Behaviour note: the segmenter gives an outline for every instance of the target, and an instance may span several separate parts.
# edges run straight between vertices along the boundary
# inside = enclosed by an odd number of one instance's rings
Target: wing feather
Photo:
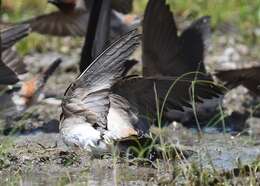
[[[257,95],[260,95],[260,91],[259,87],[260,83],[260,67],[252,67],[250,68],[240,69],[230,70],[218,71],[216,74],[217,77],[221,80],[225,82],[226,82],[226,86],[230,88],[234,88],[240,85],[242,85],[244,86]]]
[[[129,65],[127,59],[133,52],[139,43],[139,35],[136,30],[135,30],[128,33],[122,37],[114,43],[93,61],[89,67],[77,78],[75,82],[70,85],[65,94],[62,105],[63,109],[63,113],[65,117],[70,116],[75,114],[84,116],[90,123],[97,124],[101,127],[106,128],[107,122],[107,115],[110,107],[109,96],[111,87],[119,80],[121,79],[127,69],[129,69]]]

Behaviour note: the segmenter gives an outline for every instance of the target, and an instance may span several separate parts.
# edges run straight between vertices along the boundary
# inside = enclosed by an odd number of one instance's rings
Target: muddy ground
[[[61,67],[49,81],[44,91],[47,98],[40,100],[38,104],[28,109],[19,120],[8,121],[8,127],[3,119],[1,123],[2,133],[0,137],[0,185],[23,185],[159,185],[190,184],[199,185],[203,183],[210,184],[247,184],[251,183],[256,185],[260,183],[260,120],[253,113],[248,119],[230,121],[231,125],[223,127],[210,126],[204,127],[201,135],[196,128],[196,123],[188,128],[179,123],[173,122],[163,129],[153,128],[154,132],[162,135],[165,144],[171,144],[188,154],[184,157],[180,157],[161,159],[151,162],[123,158],[113,154],[98,158],[91,157],[88,153],[69,149],[63,144],[58,133],[59,117],[61,112],[60,103],[62,95],[69,84],[77,75],[77,63],[80,50],[76,49],[67,54],[53,52],[39,53],[34,52],[24,58],[29,67],[29,71],[35,73],[58,56],[62,56],[64,61]],[[257,55],[254,48],[250,48],[238,38],[234,38],[231,34],[224,37],[222,33],[216,33],[206,59],[207,68],[211,73],[218,69],[229,69],[258,64]],[[233,110],[242,113],[246,110],[251,111],[254,105],[258,105],[256,99],[251,97],[243,87],[239,87],[227,94],[224,103],[224,111],[229,115]],[[135,56],[139,56],[139,51]]]

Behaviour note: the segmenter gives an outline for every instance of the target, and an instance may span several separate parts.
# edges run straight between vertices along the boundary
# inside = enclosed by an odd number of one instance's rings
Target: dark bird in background
[[[207,83],[213,83],[213,79],[211,75],[207,73],[204,62],[204,58],[211,34],[210,21],[210,16],[205,16],[200,18],[194,22],[180,34],[178,34],[178,30],[174,18],[174,16],[165,0],[150,0],[147,5],[144,16],[143,23],[143,36],[142,51],[143,73],[145,77],[153,76],[164,77],[164,76],[177,77],[184,75],[184,78],[189,78],[195,81],[204,80],[209,82]],[[219,112],[217,110],[221,102],[221,98],[214,99],[206,100],[202,103],[198,103],[196,106],[197,119],[201,122],[206,122]],[[183,111],[173,110],[169,110],[166,115],[169,121],[178,121],[186,125],[195,124],[196,120],[194,114],[194,109],[187,107]]]
[[[29,23],[33,31],[38,33],[59,36],[85,36],[87,26],[85,21],[89,19],[89,14],[91,3],[85,4],[85,0],[49,0],[48,2],[53,4],[58,7],[59,10],[51,13],[33,18],[22,23]],[[115,37],[127,32],[132,27],[131,23],[125,22],[124,19],[124,15],[120,14],[113,10],[111,14],[111,38]],[[132,9],[132,0],[112,0],[112,9],[115,9],[124,13],[129,13]]]
[[[178,34],[178,30],[174,18],[174,16],[170,9],[169,5],[167,5],[165,0],[150,0],[147,5],[144,16],[143,25],[143,50],[142,54],[143,68],[143,72],[144,76],[158,75],[167,76],[172,76],[176,77],[191,72],[198,72],[206,74],[204,63],[205,48],[206,48],[211,33],[210,24],[210,17],[208,16],[202,17],[194,22],[179,35]]]
[[[8,27],[2,25],[1,27],[0,40],[1,41],[0,50],[1,57],[0,60],[0,85],[9,85],[17,83],[19,80],[18,75],[20,75],[26,72],[26,68],[25,65],[20,57],[14,50],[10,49],[15,43],[28,35],[30,31],[30,29],[29,25],[19,25]]]
[[[13,116],[13,114],[20,113],[29,107],[34,104],[46,83],[48,79],[53,73],[57,68],[61,62],[60,58],[55,61],[45,70],[41,73],[35,77],[29,80],[25,80],[19,79],[19,75],[26,73],[26,67],[21,57],[13,50],[11,48],[16,42],[25,37],[30,33],[30,25],[23,25],[19,24],[14,26],[7,27],[2,25],[3,30],[1,30],[1,49],[0,72],[0,88],[1,92],[0,99],[1,105],[0,107],[1,115],[3,114],[4,116],[8,115]],[[7,86],[8,85],[13,85],[13,87]]]
[[[70,85],[66,92],[62,102],[62,112],[60,124],[60,132],[65,143],[69,145],[80,147],[99,155],[104,152],[110,152],[112,143],[123,141],[129,139],[141,139],[148,136],[150,126],[148,120],[155,118],[157,108],[156,95],[161,107],[162,100],[164,99],[169,88],[176,79],[163,77],[132,77],[125,76],[135,63],[132,63],[127,60],[134,51],[140,42],[140,36],[135,29],[123,36],[107,48],[102,54],[98,56],[84,72]],[[170,98],[166,103],[165,110],[171,109],[182,110],[184,106],[191,107],[190,98],[190,94],[191,80],[183,80],[177,82],[173,90],[170,94]],[[218,87],[212,84],[202,82],[195,85],[195,101],[202,102],[204,98],[218,97],[223,92]]]
[[[253,94],[259,96],[260,94],[260,67],[256,66],[256,67],[245,68],[241,69],[227,70],[218,71],[215,75],[222,81],[226,83],[225,86],[231,89],[241,85],[245,87]]]
[[[2,87],[3,91],[1,95],[0,96],[0,100],[1,104],[0,109],[1,113],[1,117],[4,116],[4,117],[9,116],[14,117],[18,116],[31,106],[35,104],[38,100],[39,96],[42,92],[43,89],[47,82],[47,81],[55,71],[61,63],[61,59],[57,59],[49,66],[43,71],[34,77],[28,80],[21,80],[14,86],[10,88],[11,87]]]

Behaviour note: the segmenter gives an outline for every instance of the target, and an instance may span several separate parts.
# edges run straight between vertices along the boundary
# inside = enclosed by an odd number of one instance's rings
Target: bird
[[[10,26],[2,26],[0,35],[1,41],[0,49],[1,53],[0,68],[0,88],[1,92],[0,99],[1,104],[0,108],[1,112],[1,117],[12,116],[20,114],[32,105],[34,104],[42,90],[48,79],[53,73],[59,65],[61,63],[61,59],[58,59],[51,64],[48,68],[34,78],[28,80],[20,79],[19,76],[27,72],[26,67],[21,57],[13,50],[11,48],[16,42],[25,37],[30,33],[30,25],[26,24],[22,25],[20,24]]]
[[[24,74],[26,72],[26,68],[25,65],[20,57],[14,50],[10,49],[17,41],[25,37],[29,34],[30,30],[30,29],[29,25],[25,25],[5,26],[0,24],[1,31],[0,36],[1,45],[0,46],[0,52],[1,56],[0,61],[0,85],[9,85],[17,83],[19,80],[18,75]]]
[[[124,35],[114,42],[94,60],[91,64],[66,90],[62,101],[62,113],[60,119],[60,133],[64,143],[70,146],[80,148],[90,152],[94,155],[98,155],[111,152],[112,146],[116,143],[121,150],[125,149],[125,146],[119,145],[126,140],[140,140],[149,136],[150,120],[156,117],[156,110],[161,106],[170,86],[175,83],[164,108],[165,110],[170,109],[182,110],[184,106],[191,107],[190,98],[190,93],[192,81],[188,80],[176,81],[176,78],[158,77],[127,76],[127,72],[136,64],[127,60],[140,43],[140,35],[136,29]],[[196,84],[194,98],[195,102],[203,102],[203,98],[217,97],[222,94],[222,90],[216,85],[201,81]]]
[[[255,66],[253,67],[245,68],[229,70],[220,70],[215,73],[216,77],[223,82],[225,82],[225,86],[229,88],[230,89],[234,88],[240,85],[244,86],[245,87],[255,96],[259,96],[260,94],[260,66]]]
[[[22,22],[23,24],[25,23],[30,24],[33,32],[37,32],[41,34],[44,34],[58,36],[85,36],[87,26],[85,21],[89,19],[90,0],[86,0],[86,5],[84,0],[48,0],[48,2],[56,6],[59,10],[54,12],[36,17]],[[128,21],[124,19],[124,15],[119,12],[116,12],[116,10],[126,13],[130,12],[132,9],[132,0],[113,0],[111,7],[117,9],[112,11],[111,18],[111,37],[114,38],[130,30],[136,24],[139,22],[134,21],[134,25]]]
[[[204,16],[196,20],[179,35],[176,23],[175,22],[173,13],[170,9],[169,5],[167,5],[165,0],[149,0],[145,10],[143,22],[143,39],[142,52],[143,72],[144,76],[156,75],[169,76],[180,76],[188,73],[197,72],[207,74],[204,63],[205,50],[208,46],[209,38],[211,34],[210,23],[210,16]],[[212,77],[207,79],[212,80]]]
[[[62,61],[59,57],[58,59],[57,59],[53,62],[43,71],[34,77],[30,79],[26,80],[21,80],[16,84],[13,86],[4,88],[0,97],[1,104],[0,108],[1,112],[0,118],[15,118],[20,116],[30,107],[36,103],[37,103],[39,97],[42,92],[42,91],[48,80],[58,67]]]
[[[173,13],[170,9],[170,7],[165,0],[149,0],[145,10],[142,27],[143,27],[142,48],[142,62],[143,66],[142,69],[144,77],[154,76],[163,77],[161,76],[180,77],[191,78],[195,82],[199,80],[203,80],[214,83],[213,76],[207,72],[204,62],[204,57],[210,42],[211,31],[210,22],[211,18],[208,16],[201,17],[194,21],[185,29],[179,34]],[[202,103],[196,104],[196,118],[194,114],[194,108],[185,108],[185,111],[169,110],[164,119],[170,122],[174,121],[181,122],[184,126],[197,123],[196,119],[197,117],[200,122],[206,122],[218,113],[219,106],[222,102],[222,96],[215,99],[206,100]]]

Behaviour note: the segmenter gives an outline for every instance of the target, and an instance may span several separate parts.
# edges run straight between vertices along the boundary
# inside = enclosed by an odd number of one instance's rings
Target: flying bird
[[[87,27],[87,21],[85,21],[89,19],[90,0],[86,0],[87,4],[84,0],[49,0],[48,2],[56,6],[59,10],[48,14],[39,16],[23,22],[24,23],[28,23],[31,27],[33,32],[37,32],[43,34],[58,36],[85,36],[86,31]],[[134,25],[127,23],[129,22],[124,22],[124,15],[117,13],[113,9],[111,16],[111,37],[113,38],[117,36],[121,35],[127,32]],[[132,10],[132,0],[113,0],[111,6],[117,10],[122,12],[127,13]]]
[[[191,107],[190,97],[192,81],[188,80],[176,81],[176,79],[171,77],[168,78],[127,76],[127,73],[135,63],[127,60],[140,43],[140,36],[135,29],[120,38],[108,47],[103,53],[99,55],[83,73],[69,86],[65,93],[62,103],[62,112],[60,122],[60,132],[64,142],[68,145],[79,147],[98,155],[101,153],[111,152],[111,146],[115,143],[119,143],[123,141],[131,139],[139,140],[147,137],[149,132],[149,120],[156,118],[157,105],[160,109],[163,101],[172,84],[176,83],[165,105],[165,110],[171,109],[182,110],[183,106]],[[207,83],[202,81],[195,85],[194,100],[202,103],[204,98],[208,98],[217,97],[222,94],[222,90],[216,85]]]

